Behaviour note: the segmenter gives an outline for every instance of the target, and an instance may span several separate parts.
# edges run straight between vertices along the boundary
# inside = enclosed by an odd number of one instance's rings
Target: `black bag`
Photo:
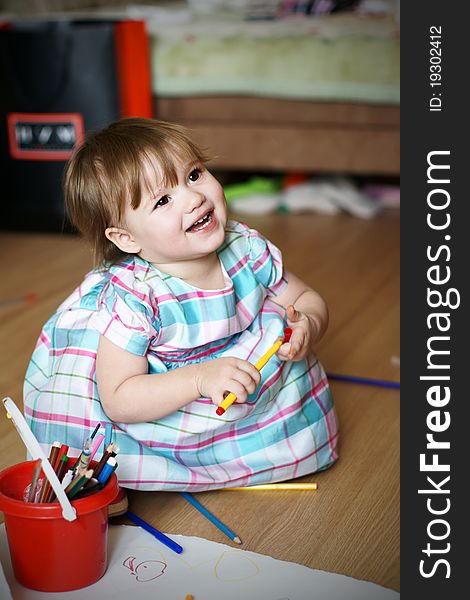
[[[63,229],[64,222],[62,186],[63,167],[75,144],[80,142],[87,131],[100,129],[120,117],[120,111],[113,21],[26,21],[14,23],[0,30],[0,168],[3,204],[0,219],[0,227],[43,230]]]

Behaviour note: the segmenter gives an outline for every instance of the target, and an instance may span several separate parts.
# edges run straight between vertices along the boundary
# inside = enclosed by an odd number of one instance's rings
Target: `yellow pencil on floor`
[[[317,490],[317,483],[275,483],[273,484],[267,484],[254,486],[221,488],[221,491],[241,491],[276,490]]]
[[[284,337],[279,338],[271,347],[255,364],[255,368],[259,371],[265,366],[270,359],[279,349],[283,343],[287,343],[289,341],[293,331],[289,328],[284,328]],[[231,392],[224,399],[217,407],[216,414],[220,416],[234,403],[237,398],[235,394]]]

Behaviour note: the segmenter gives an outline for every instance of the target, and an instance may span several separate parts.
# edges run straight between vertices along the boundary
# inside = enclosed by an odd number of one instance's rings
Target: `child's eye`
[[[164,195],[156,202],[154,208],[158,208],[163,206],[167,204],[168,203],[170,199],[168,195]]]
[[[201,176],[202,172],[202,170],[198,168],[192,170],[188,177],[189,181],[194,182],[198,180]]]

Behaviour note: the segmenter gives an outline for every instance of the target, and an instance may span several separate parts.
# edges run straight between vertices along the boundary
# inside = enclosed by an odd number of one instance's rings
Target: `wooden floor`
[[[340,459],[330,470],[301,480],[318,482],[317,492],[232,492],[214,491],[195,495],[205,506],[229,525],[243,540],[242,548],[329,571],[335,571],[399,590],[399,392],[391,389],[332,382],[340,423]],[[387,212],[372,221],[364,221],[347,216],[279,215],[243,218],[266,235],[282,249],[286,266],[323,294],[330,308],[330,327],[317,352],[328,372],[385,379],[399,380],[399,216],[397,212]],[[23,376],[42,324],[79,281],[91,264],[90,256],[76,237],[59,235],[0,233],[0,256],[2,267],[0,290],[0,395],[10,395],[21,407]],[[223,543],[232,543],[176,493],[130,492],[129,497],[131,510],[166,532],[199,536]],[[0,412],[0,469],[25,459],[24,448],[11,422]],[[33,304],[4,304],[4,300],[31,292],[39,296]]]

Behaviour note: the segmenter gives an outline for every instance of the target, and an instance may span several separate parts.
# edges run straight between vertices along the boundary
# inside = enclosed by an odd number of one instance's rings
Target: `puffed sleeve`
[[[141,285],[137,280],[126,281],[114,275],[103,288],[98,299],[98,310],[96,314],[95,327],[106,338],[118,346],[136,355],[145,356],[151,342],[160,334],[160,324],[158,312],[158,305],[150,289]]]
[[[258,282],[267,290],[269,295],[275,296],[280,294],[284,290],[287,285],[287,275],[284,269],[283,264],[281,251],[272,243],[255,230],[250,228],[249,233],[249,264]]]

